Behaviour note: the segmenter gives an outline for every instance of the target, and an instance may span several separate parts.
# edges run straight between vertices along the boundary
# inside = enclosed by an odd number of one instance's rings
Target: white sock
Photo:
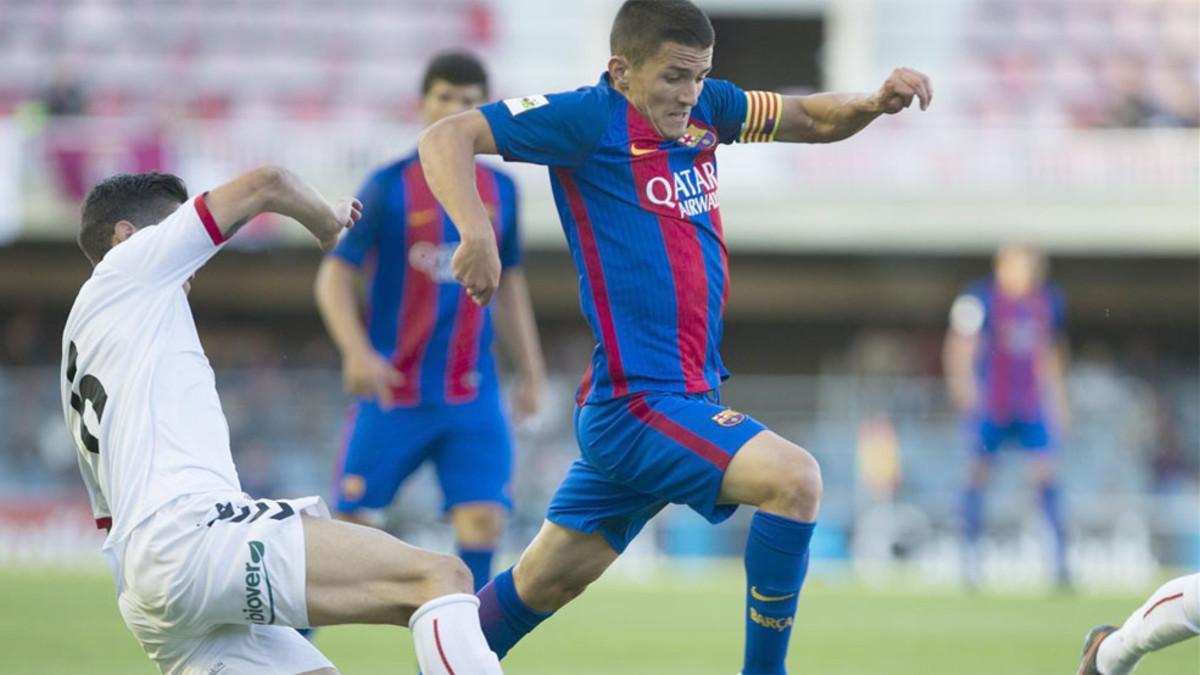
[[[1147,602],[1135,611],[1118,630],[1107,636],[1100,645],[1097,655],[1097,664],[1101,675],[1127,675],[1133,671],[1142,656],[1193,636],[1200,634],[1200,573],[1171,580],[1158,589]]]
[[[459,593],[439,597],[424,604],[415,611],[408,623],[413,635],[418,662],[423,675],[502,675],[498,657],[489,649],[481,628],[478,610],[479,602],[474,595]]]

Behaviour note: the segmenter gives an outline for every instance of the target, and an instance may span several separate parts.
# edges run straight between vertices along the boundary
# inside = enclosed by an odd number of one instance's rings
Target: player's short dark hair
[[[81,210],[81,225],[77,243],[93,265],[97,265],[111,247],[115,224],[122,220],[130,222],[139,229],[160,222],[188,198],[187,188],[182,180],[175,175],[153,172],[134,174],[117,174],[95,185],[85,198]]]
[[[458,50],[452,50],[439,53],[427,65],[422,79],[421,92],[422,96],[428,93],[435,81],[442,80],[456,86],[471,85],[479,85],[483,88],[485,97],[488,93],[488,77],[485,69],[479,58],[469,52]]]
[[[623,56],[636,66],[656,53],[663,43],[672,42],[683,46],[703,49],[714,45],[715,33],[708,16],[689,0],[626,0],[617,13],[610,35],[610,47],[613,55]]]

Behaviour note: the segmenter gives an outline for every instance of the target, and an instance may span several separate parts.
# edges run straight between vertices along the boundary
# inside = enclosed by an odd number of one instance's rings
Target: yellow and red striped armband
[[[778,130],[782,111],[782,95],[774,92],[760,91],[746,91],[747,107],[747,112],[738,141],[743,143],[766,142],[773,141]]]

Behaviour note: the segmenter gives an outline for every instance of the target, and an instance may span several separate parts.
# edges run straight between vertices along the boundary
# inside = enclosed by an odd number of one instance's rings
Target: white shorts
[[[177,498],[131,531],[117,560],[118,605],[125,623],[165,675],[292,675],[333,665],[292,627],[307,627],[305,542],[300,514],[329,518],[329,511],[319,496],[287,500],[253,499],[241,493],[208,493]]]

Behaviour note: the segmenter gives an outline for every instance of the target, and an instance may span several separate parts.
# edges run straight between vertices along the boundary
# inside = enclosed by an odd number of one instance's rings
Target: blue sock
[[[1041,487],[1041,505],[1043,512],[1051,527],[1054,538],[1056,573],[1061,581],[1067,577],[1066,545],[1066,536],[1063,522],[1059,488],[1055,482],[1049,482]]]
[[[984,508],[983,489],[969,484],[964,493],[962,505],[963,510],[964,536],[964,564],[965,580],[969,586],[978,586],[980,582],[980,569],[978,544],[983,532],[983,514]]]
[[[979,487],[969,486],[964,493],[963,502],[964,535],[968,544],[972,546],[976,545],[982,534],[983,526],[983,492]]]
[[[781,675],[786,673],[784,663],[800,590],[808,568],[808,550],[815,524],[759,511],[753,517],[744,557],[747,580],[747,594],[746,637],[743,675]]]
[[[467,548],[460,545],[458,549],[458,555],[463,561],[471,572],[474,580],[474,590],[477,594],[491,578],[491,568],[495,550],[491,548]]]
[[[553,612],[537,612],[526,606],[517,593],[514,582],[511,567],[499,574],[476,594],[480,601],[480,622],[489,647],[502,659],[516,643],[543,621],[551,616]]]

